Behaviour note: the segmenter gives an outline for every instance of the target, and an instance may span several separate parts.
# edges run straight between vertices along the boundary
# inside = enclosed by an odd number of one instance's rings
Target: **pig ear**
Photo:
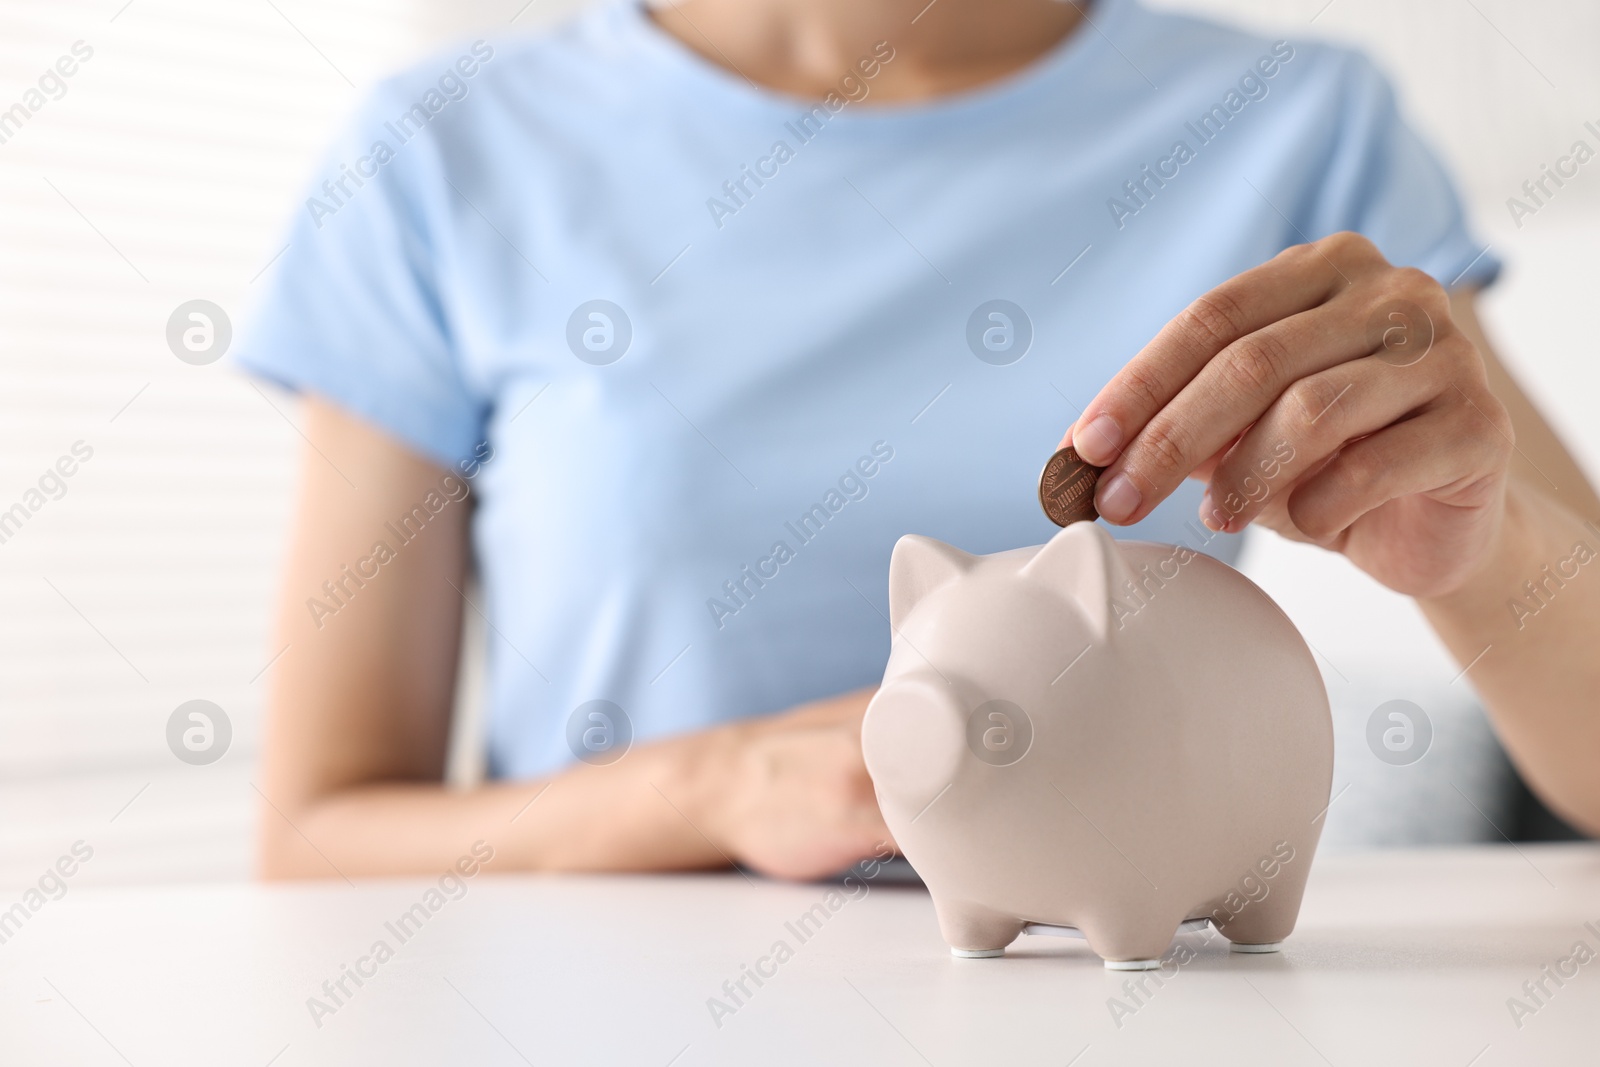
[[[1114,540],[1104,529],[1094,522],[1081,521],[1072,523],[1058,532],[1020,569],[1022,575],[1059,592],[1076,605],[1087,617],[1098,634],[1107,633],[1111,612],[1110,601],[1131,575]]]
[[[965,574],[971,567],[974,557],[939,541],[919,535],[905,535],[897,543],[892,554],[890,567],[889,598],[891,628],[898,630],[916,603],[937,589]]]

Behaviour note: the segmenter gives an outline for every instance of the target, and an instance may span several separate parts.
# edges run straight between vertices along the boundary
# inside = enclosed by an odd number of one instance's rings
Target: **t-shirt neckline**
[[[1110,44],[1109,34],[1120,25],[1134,0],[1093,0],[1079,25],[1039,57],[1022,68],[989,82],[924,100],[889,104],[853,104],[834,117],[858,125],[874,125],[976,114],[1007,107],[1038,92],[1091,59]],[[702,58],[650,19],[643,0],[618,0],[608,13],[615,30],[659,68],[722,107],[786,116],[818,106],[820,99],[811,99],[752,83],[733,72]]]

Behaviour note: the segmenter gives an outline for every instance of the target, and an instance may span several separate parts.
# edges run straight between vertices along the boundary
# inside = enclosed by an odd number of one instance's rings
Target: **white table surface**
[[[740,874],[670,877],[477,876],[403,945],[383,925],[421,899],[429,881],[77,889],[46,905],[0,949],[0,1064],[29,1065],[577,1064],[1024,1064],[1496,1065],[1600,1063],[1600,957],[1584,966],[1517,1027],[1506,1002],[1580,940],[1599,953],[1600,877],[1600,845],[1496,847],[1319,857],[1297,931],[1278,956],[1231,956],[1220,940],[1185,934],[1196,954],[1130,1014],[1114,1019],[1107,1001],[1138,975],[1107,972],[1079,941],[1025,937],[1002,960],[952,960],[939,938],[928,897],[919,889],[878,884],[843,905],[803,944],[784,926],[826,896],[828,886],[748,883]],[[396,951],[337,1011],[315,1024],[305,1002],[381,937]],[[781,938],[795,950],[735,1013],[715,1024],[706,1003]]]

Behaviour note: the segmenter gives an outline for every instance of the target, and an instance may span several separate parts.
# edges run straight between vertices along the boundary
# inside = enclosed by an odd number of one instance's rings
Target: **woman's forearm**
[[[1589,832],[1600,832],[1600,623],[1600,526],[1582,519],[1543,492],[1514,478],[1510,485],[1504,522],[1494,552],[1481,570],[1463,588],[1447,596],[1418,602],[1483,699],[1501,738],[1530,785],[1561,815]]]
[[[494,870],[572,871],[676,870],[722,866],[734,860],[782,877],[807,878],[831,874],[878,850],[888,839],[861,757],[860,724],[871,690],[858,691],[634,747],[608,766],[576,764],[544,779],[453,790],[443,785],[468,558],[469,511],[459,506],[442,511],[377,580],[350,590],[331,621],[314,612],[308,592],[333,588],[347,561],[361,557],[390,520],[433,494],[462,500],[460,479],[354,416],[315,398],[308,400],[301,494],[281,595],[279,640],[260,771],[260,871],[266,878],[318,878],[437,873],[492,848]]]
[[[435,782],[367,783],[308,800],[291,811],[269,802],[263,809],[261,870],[268,878],[311,878],[425,874],[452,867],[480,841],[494,851],[490,869],[600,871],[692,869],[726,865],[727,859],[702,831],[712,819],[722,765],[721,740],[708,732],[637,747],[611,766],[578,765],[547,778],[455,790]]]

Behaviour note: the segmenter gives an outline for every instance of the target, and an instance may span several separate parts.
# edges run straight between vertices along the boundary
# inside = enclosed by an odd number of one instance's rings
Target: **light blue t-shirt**
[[[992,85],[928,103],[878,106],[871,87],[895,58],[893,41],[868,51],[820,104],[763,90],[693,55],[628,3],[591,10],[550,33],[460,47],[383,84],[319,169],[240,360],[252,371],[328,398],[446,467],[477,454],[474,546],[491,617],[489,763],[494,776],[536,776],[570,762],[591,700],[622,708],[638,741],[786,708],[878,681],[888,653],[887,566],[895,539],[915,531],[981,554],[1044,541],[1054,532],[1036,500],[1039,469],[1082,406],[1165,322],[1203,291],[1297,243],[1349,228],[1370,236],[1389,258],[1461,287],[1489,282],[1498,265],[1467,233],[1457,197],[1436,159],[1399,117],[1390,87],[1360,55],[1318,43],[1272,41],[1121,0],[1100,0],[1087,24],[1024,72]],[[1192,482],[1131,535],[1198,544],[1198,487]]]

